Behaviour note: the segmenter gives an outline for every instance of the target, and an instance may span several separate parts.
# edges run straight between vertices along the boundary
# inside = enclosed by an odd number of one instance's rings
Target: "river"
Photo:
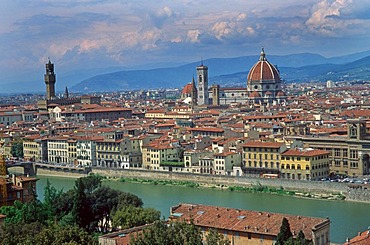
[[[234,191],[196,188],[176,186],[170,186],[113,181],[106,181],[104,184],[116,189],[132,193],[140,197],[143,201],[145,207],[151,207],[161,211],[162,216],[168,217],[171,207],[181,202],[186,203],[195,203],[222,206],[242,209],[263,211],[292,214],[305,216],[322,217],[322,218],[329,217],[331,221],[331,241],[335,243],[344,243],[347,237],[353,237],[360,231],[365,231],[370,225],[370,204],[344,201],[334,201],[307,199],[287,196],[283,196],[259,193],[243,193]],[[75,179],[69,178],[38,176],[37,189],[38,198],[43,201],[43,191],[48,178],[54,188],[66,190],[73,188]]]

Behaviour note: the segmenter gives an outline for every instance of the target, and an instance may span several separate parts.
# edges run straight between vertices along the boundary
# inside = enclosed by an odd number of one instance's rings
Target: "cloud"
[[[158,28],[161,29],[165,23],[175,19],[176,18],[176,14],[172,11],[170,7],[166,6],[159,10],[154,13],[149,14],[149,17],[153,25]]]
[[[310,16],[305,23],[310,31],[322,34],[335,36],[342,35],[337,32],[342,31],[348,31],[348,25],[358,23],[358,20],[351,18],[346,18],[346,9],[350,8],[353,4],[353,0],[338,0],[332,1],[328,0],[324,0],[319,2],[312,7],[312,11]]]

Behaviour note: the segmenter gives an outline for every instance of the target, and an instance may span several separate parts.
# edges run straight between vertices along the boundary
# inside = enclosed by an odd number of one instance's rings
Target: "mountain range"
[[[361,80],[368,80],[370,73],[370,51],[343,56],[327,58],[317,54],[306,53],[285,55],[266,55],[269,62],[277,66],[280,72],[281,78],[287,82],[324,81],[329,80],[338,81]],[[167,88],[180,88],[191,81],[196,74],[196,67],[202,63],[200,61],[174,67],[160,68],[143,70],[124,70],[104,73],[85,79],[71,87],[70,91],[77,92],[109,91],[130,90],[150,89]],[[209,84],[218,84],[221,86],[246,86],[246,78],[250,69],[258,60],[260,56],[244,56],[233,58],[214,58],[201,61],[204,65],[208,66]]]

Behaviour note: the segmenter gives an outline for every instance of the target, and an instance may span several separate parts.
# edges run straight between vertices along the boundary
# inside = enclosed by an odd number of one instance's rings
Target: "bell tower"
[[[46,65],[46,72],[44,76],[44,80],[46,85],[46,99],[49,100],[53,98],[55,98],[55,88],[56,76],[54,72],[54,64],[51,63],[50,58],[49,61]]]
[[[209,101],[208,86],[208,67],[203,65],[203,61],[201,64],[201,65],[196,67],[197,71],[198,92],[198,100],[197,98],[198,105],[208,105]]]

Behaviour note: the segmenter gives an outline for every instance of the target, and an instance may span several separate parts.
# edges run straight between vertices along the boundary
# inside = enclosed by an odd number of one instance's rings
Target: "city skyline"
[[[338,56],[368,50],[367,42],[369,35],[367,31],[370,25],[367,13],[370,3],[349,0],[281,1],[277,4],[273,1],[234,1],[226,3],[222,1],[134,1],[96,0],[92,1],[50,0],[35,0],[33,1],[7,1],[0,8],[2,24],[0,28],[1,57],[0,62],[0,83],[8,83],[18,79],[22,79],[22,75],[39,72],[50,57],[57,65],[58,73],[87,68],[97,68],[119,66],[130,68],[145,69],[155,67],[181,64],[198,60],[217,57],[233,57],[258,54],[261,47],[266,47],[268,54],[317,53],[327,57]],[[23,79],[34,79],[39,77],[27,77]]]

